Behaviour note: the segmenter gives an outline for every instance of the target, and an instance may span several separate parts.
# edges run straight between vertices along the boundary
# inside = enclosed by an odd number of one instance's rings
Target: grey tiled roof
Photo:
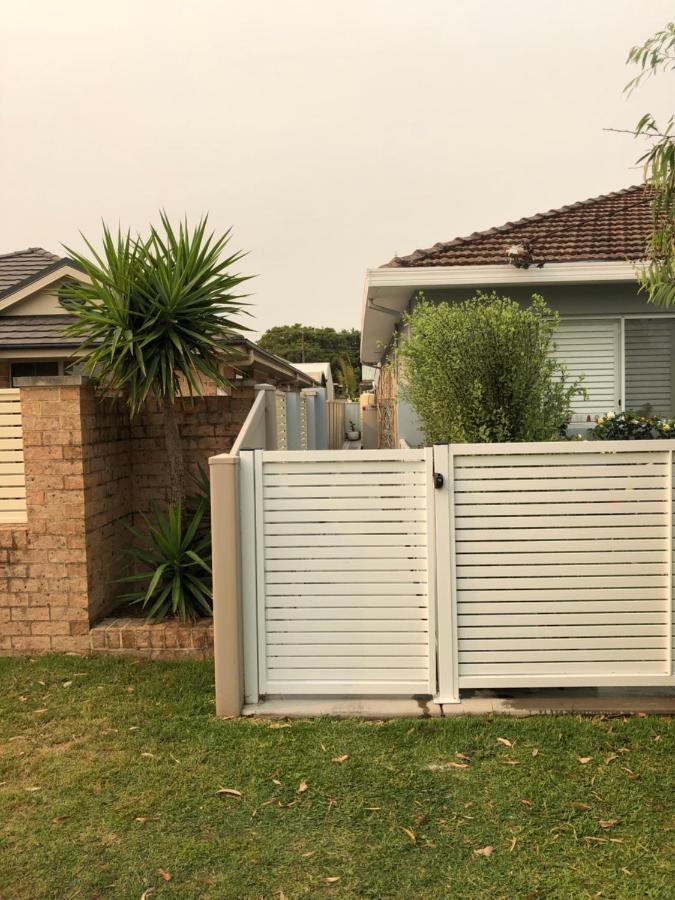
[[[81,341],[64,335],[64,329],[71,323],[75,321],[76,317],[68,315],[35,315],[13,316],[0,316],[0,349],[15,348],[33,349],[40,348],[73,348],[79,346]]]
[[[24,284],[68,261],[67,258],[60,257],[41,248],[28,248],[28,249],[0,255],[0,297],[12,292]]]

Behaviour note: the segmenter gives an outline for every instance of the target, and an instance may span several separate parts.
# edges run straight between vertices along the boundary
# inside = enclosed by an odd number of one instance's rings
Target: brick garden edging
[[[173,620],[153,624],[137,618],[106,618],[89,630],[89,644],[91,653],[96,654],[137,657],[141,658],[165,660],[204,659],[213,657],[213,619],[201,619],[191,625]]]

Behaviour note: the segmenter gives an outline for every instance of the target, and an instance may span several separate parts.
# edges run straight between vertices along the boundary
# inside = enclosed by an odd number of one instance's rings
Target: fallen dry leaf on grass
[[[298,793],[303,793],[307,791],[308,787],[308,785],[303,781],[301,781],[298,788]]]
[[[28,792],[36,792],[41,790],[41,787],[37,786],[33,787],[29,787],[24,789]]]
[[[538,755],[539,751],[539,749],[538,748],[534,748],[532,751],[532,756],[535,757]]]
[[[511,843],[509,848],[509,852],[511,852],[514,850],[517,843],[517,839],[514,835],[511,840]]]
[[[275,730],[288,728],[292,727],[290,723],[282,722],[274,722],[269,725],[269,730]]]
[[[416,843],[416,837],[415,833],[412,829],[402,826],[400,826],[402,830],[410,840],[412,843]]]
[[[447,767],[457,768],[461,769],[465,769],[469,767],[470,766],[466,763],[460,763],[453,761],[448,761],[446,764]]]
[[[523,798],[518,801],[525,806],[532,807],[532,801]]]
[[[616,819],[608,819],[606,820],[599,820],[599,824],[601,828],[606,829],[612,828],[620,822]]]
[[[490,846],[487,846],[482,848],[476,849],[473,851],[475,855],[478,855],[486,857],[490,857],[494,851],[494,847]]]
[[[53,817],[50,821],[50,824],[55,825],[61,824],[71,817],[68,815],[61,815]]]
[[[579,801],[567,802],[566,806],[574,809],[583,810],[588,810],[592,808],[589,804]]]
[[[592,756],[578,756],[577,759],[580,764],[586,764],[590,762],[593,758]]]
[[[329,876],[324,878],[325,883],[330,884],[336,883],[336,882],[340,880],[340,876]]]
[[[502,737],[498,737],[497,742],[503,745],[508,747],[512,747],[513,745],[511,741],[507,739]]]
[[[236,789],[231,788],[221,787],[216,792],[217,795],[221,795],[234,797],[240,799],[242,798],[242,792]]]
[[[141,752],[141,757],[146,758],[154,758],[155,756],[153,753],[149,752]]]
[[[141,896],[140,900],[147,900],[147,899],[151,894],[155,892],[155,888],[149,887],[151,888],[146,889]]]
[[[455,754],[456,758],[469,761],[470,757],[463,753],[459,752],[458,752]]]
[[[163,880],[167,882],[170,881],[172,876],[162,868],[158,868],[158,873],[163,879]]]
[[[339,763],[343,763],[350,757],[346,754],[332,758],[332,762]]]
[[[282,782],[277,778],[273,778],[272,781],[275,785],[280,786],[282,785]]]
[[[65,688],[69,688],[72,684],[72,681],[65,681],[67,682],[63,682],[62,686]]]

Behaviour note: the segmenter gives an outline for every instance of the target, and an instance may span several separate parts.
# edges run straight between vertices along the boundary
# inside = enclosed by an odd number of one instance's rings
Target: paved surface
[[[675,714],[675,687],[663,688],[603,688],[519,689],[498,691],[480,690],[463,692],[461,703],[438,705],[432,701],[387,698],[373,699],[350,698],[274,699],[244,708],[244,715],[287,717],[295,718],[319,716],[377,718],[495,714],[522,717],[540,714],[570,713],[620,715],[645,713],[671,715]]]

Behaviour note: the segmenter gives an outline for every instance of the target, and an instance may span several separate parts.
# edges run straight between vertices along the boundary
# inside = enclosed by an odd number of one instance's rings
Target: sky
[[[63,244],[82,249],[81,232],[96,242],[103,222],[142,231],[163,207],[172,218],[208,216],[215,232],[232,227],[231,248],[249,251],[239,270],[257,276],[250,284],[253,333],[291,322],[347,328],[360,326],[364,271],[418,248],[639,182],[640,145],[631,137],[602,130],[631,127],[646,110],[663,115],[673,107],[673,77],[654,78],[627,101],[621,90],[633,73],[625,66],[626,52],[674,18],[671,0],[291,0],[0,0],[0,253],[37,245],[61,253]]]

